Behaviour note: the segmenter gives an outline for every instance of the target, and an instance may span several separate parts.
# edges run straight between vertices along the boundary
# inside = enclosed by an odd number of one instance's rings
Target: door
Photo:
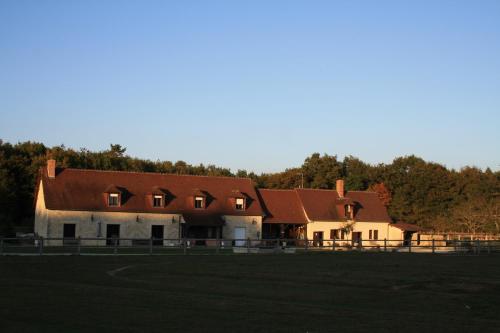
[[[70,244],[75,243],[76,228],[76,224],[64,224],[63,227],[63,244]]]
[[[118,224],[108,224],[106,227],[106,244],[109,245],[115,245],[115,241],[117,246],[118,244],[119,246],[120,229],[120,225]]]
[[[234,230],[235,247],[236,246],[245,246],[246,240],[245,242],[246,234],[246,229],[243,227],[236,227]]]
[[[151,236],[153,239],[153,245],[163,245],[164,230],[164,226],[162,225],[152,225],[151,228]]]
[[[411,232],[405,231],[404,234],[404,244],[402,245],[406,246],[410,246],[411,241],[412,243],[412,238],[413,232]]]
[[[324,246],[323,245],[323,232],[314,232],[313,235],[313,246],[320,247]]]
[[[353,246],[357,246],[361,247],[362,245],[362,233],[360,232],[353,232],[352,235],[352,244]]]

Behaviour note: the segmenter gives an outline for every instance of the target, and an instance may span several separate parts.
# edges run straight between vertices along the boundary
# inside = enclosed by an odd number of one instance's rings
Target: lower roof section
[[[263,223],[290,224],[306,224],[308,221],[306,217],[299,198],[295,190],[285,190],[263,189],[259,189],[258,194],[261,200],[261,205],[266,215]]]

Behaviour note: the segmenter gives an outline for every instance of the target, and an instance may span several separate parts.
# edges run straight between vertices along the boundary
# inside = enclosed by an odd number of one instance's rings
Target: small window
[[[153,200],[153,207],[162,207],[163,205],[163,196],[161,195],[154,195]]]
[[[243,210],[245,209],[244,204],[244,199],[242,198],[236,198],[236,210]]]
[[[194,204],[195,208],[200,209],[204,208],[204,198],[202,197],[195,197],[195,201]]]
[[[108,204],[110,207],[114,207],[119,206],[119,194],[115,193],[110,193],[108,197]]]
[[[351,219],[353,218],[353,214],[352,207],[351,205],[346,205],[344,206],[345,210],[345,216],[347,219]]]
[[[369,230],[369,238],[370,240],[373,239],[372,236],[372,230]]]
[[[339,231],[341,230],[337,229],[331,229],[330,232],[330,239],[338,239],[339,237]]]
[[[342,230],[341,231],[341,239],[344,240],[346,236],[346,231]]]
[[[374,240],[378,240],[378,230],[374,230],[373,238]]]

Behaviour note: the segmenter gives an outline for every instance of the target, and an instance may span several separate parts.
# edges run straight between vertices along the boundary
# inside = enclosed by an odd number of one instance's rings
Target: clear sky
[[[390,162],[394,157],[412,154],[455,168],[467,165],[500,169],[500,1],[473,0],[319,1],[200,1],[89,1],[0,0],[0,139],[11,142],[35,140],[51,146],[61,144],[74,148],[107,149],[112,142],[125,146],[129,155],[156,160],[184,160],[190,163],[213,163],[236,170],[275,171],[298,165],[313,152],[342,156],[353,155],[371,163]]]

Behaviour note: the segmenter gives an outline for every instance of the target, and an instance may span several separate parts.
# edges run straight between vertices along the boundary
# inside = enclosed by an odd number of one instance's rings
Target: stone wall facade
[[[35,214],[35,234],[46,239],[44,244],[50,246],[62,245],[62,240],[51,240],[51,238],[63,238],[64,224],[75,224],[75,237],[88,238],[94,238],[90,240],[83,240],[81,245],[95,246],[106,245],[107,224],[119,225],[119,238],[129,238],[129,240],[121,240],[120,245],[132,245],[134,239],[149,239],[152,234],[152,226],[163,226],[164,238],[163,242],[165,246],[177,244],[181,234],[181,224],[182,218],[181,214],[164,214],[117,212],[75,211],[52,210],[46,209],[43,191],[43,184],[40,183]],[[223,228],[223,238],[228,239],[234,238],[234,228],[245,228],[246,238],[261,239],[262,216],[224,216],[225,224]]]

